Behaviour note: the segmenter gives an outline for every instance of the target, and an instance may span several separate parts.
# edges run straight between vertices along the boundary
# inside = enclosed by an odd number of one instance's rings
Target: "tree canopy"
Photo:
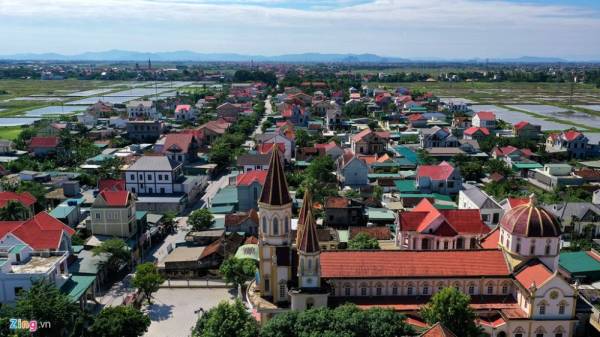
[[[231,304],[225,301],[220,303],[203,314],[198,320],[192,331],[192,337],[257,337],[259,330],[258,324],[246,309],[241,301],[237,300]]]
[[[136,272],[133,279],[133,285],[142,291],[150,304],[153,295],[151,294],[159,290],[160,285],[164,282],[164,278],[159,274],[158,270],[154,264],[150,262],[139,264],[136,268]]]
[[[225,260],[220,266],[219,271],[222,274],[225,281],[234,285],[236,288],[240,285],[243,285],[247,281],[251,280],[255,276],[256,270],[256,262],[251,259],[240,259],[232,257]]]
[[[26,220],[28,216],[28,209],[21,202],[13,200],[9,200],[4,207],[0,208],[0,220],[5,221],[15,221]]]
[[[107,267],[109,271],[113,273],[119,271],[122,267],[130,262],[131,258],[131,253],[128,246],[126,244],[122,239],[114,238],[103,242],[100,246],[93,248],[93,255],[98,255],[104,253],[108,254],[109,256],[108,260],[103,263]]]
[[[366,233],[358,233],[356,236],[348,241],[348,249],[363,250],[376,249],[380,249],[378,241],[370,235]]]
[[[334,309],[324,308],[311,309],[303,311],[289,311],[275,316],[264,325],[261,331],[261,337],[301,337],[324,336],[332,337],[336,336],[353,337],[390,337],[411,335],[415,332],[405,321],[405,316],[393,310],[376,308],[363,310],[351,304],[347,304]]]
[[[481,330],[475,322],[476,315],[470,307],[470,297],[453,287],[447,287],[436,293],[430,300],[421,310],[421,315],[427,323],[431,325],[440,322],[450,330],[465,337],[479,337],[481,334]]]
[[[150,319],[144,314],[135,308],[128,306],[118,306],[114,307],[106,307],[99,313],[94,322],[89,329],[89,333],[90,337],[138,337],[144,335],[151,323]]]
[[[210,228],[214,221],[214,217],[210,211],[206,208],[202,208],[196,210],[191,213],[187,221],[188,225],[192,226],[192,229],[197,231],[200,230],[204,230]]]

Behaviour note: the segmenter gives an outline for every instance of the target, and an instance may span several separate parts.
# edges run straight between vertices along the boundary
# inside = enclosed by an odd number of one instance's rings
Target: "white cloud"
[[[131,28],[132,32],[124,31],[119,33],[119,40],[111,41],[101,40],[102,49],[127,47],[122,42],[149,37],[143,35],[144,29],[155,31],[164,26],[165,33],[153,35],[155,42],[152,46],[178,46],[182,49],[195,49],[188,39],[196,33],[210,32],[211,36],[202,36],[202,46],[220,51],[272,54],[307,51],[338,52],[370,52],[390,55],[435,56],[438,50],[448,57],[530,55],[600,55],[600,48],[596,34],[600,29],[600,18],[597,11],[570,6],[512,3],[507,1],[443,0],[376,0],[370,3],[356,0],[307,1],[304,9],[292,8],[295,2],[290,0],[77,0],[0,0],[0,22],[3,18],[13,23],[24,19],[32,22],[32,28],[47,26],[60,31],[65,22],[76,26],[90,36],[101,36],[106,39],[104,24]],[[11,29],[9,25],[0,23],[0,28]],[[54,36],[58,40],[69,40],[60,36]]]

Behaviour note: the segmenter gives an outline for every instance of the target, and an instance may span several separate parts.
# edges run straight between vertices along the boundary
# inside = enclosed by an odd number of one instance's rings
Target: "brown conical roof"
[[[269,167],[266,179],[264,184],[259,202],[266,204],[279,206],[291,203],[291,199],[289,193],[285,174],[280,157],[279,151],[272,151],[272,155],[269,163]]]
[[[309,189],[307,187],[304,194],[303,202],[302,206],[299,212],[299,217],[297,226],[296,245],[298,248],[300,239],[305,228],[305,221],[307,217],[307,212],[312,206],[312,195]]]
[[[320,251],[316,223],[312,213],[312,207],[308,207],[305,220],[304,227],[297,246],[297,251],[304,253],[314,253]]]

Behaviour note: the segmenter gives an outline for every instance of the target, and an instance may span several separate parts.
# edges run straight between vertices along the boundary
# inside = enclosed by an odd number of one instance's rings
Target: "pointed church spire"
[[[297,229],[296,244],[297,248],[299,245],[300,239],[305,228],[305,221],[307,218],[307,214],[308,210],[312,207],[312,194],[309,188],[306,188],[304,195],[303,202],[302,206],[299,212],[299,217],[297,225]]]
[[[272,154],[269,165],[267,176],[264,184],[259,202],[264,204],[278,206],[285,205],[292,202],[289,194],[288,187],[278,148],[274,146],[272,150]]]
[[[302,234],[299,239],[299,243],[296,249],[301,253],[316,253],[320,251],[317,231],[316,224],[314,217],[312,213],[312,207],[308,207],[305,220],[304,227]]]

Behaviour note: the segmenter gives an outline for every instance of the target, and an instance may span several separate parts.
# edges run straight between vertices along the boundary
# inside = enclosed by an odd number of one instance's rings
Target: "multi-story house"
[[[31,139],[28,145],[28,149],[34,156],[39,157],[44,157],[56,154],[59,151],[60,139],[58,136],[36,136]]]
[[[270,154],[250,153],[252,154],[243,154],[238,156],[236,162],[238,167],[245,173],[256,170],[267,170],[270,158]]]
[[[90,209],[90,228],[92,235],[98,235],[113,236],[128,239],[138,233],[136,217],[135,195],[127,191],[102,190],[97,196]]]
[[[539,139],[542,134],[541,125],[535,125],[530,123],[526,121],[522,121],[513,125],[513,132],[514,136],[520,138],[528,140],[535,140]]]
[[[149,119],[151,120],[158,119],[158,113],[155,105],[153,101],[143,101],[135,100],[127,103],[126,107],[129,119]]]
[[[487,111],[480,111],[475,114],[472,119],[472,125],[476,127],[480,127],[486,128],[490,130],[492,130],[496,128],[496,116],[493,112]]]
[[[342,111],[340,106],[335,101],[331,101],[328,105],[324,113],[325,115],[325,120],[326,128],[331,131],[335,130],[341,127],[343,118],[342,117]]]
[[[267,171],[263,170],[256,170],[240,174],[235,178],[235,185],[237,190],[238,200],[238,210],[243,212],[258,208],[257,207],[259,198],[267,176]]]
[[[549,135],[546,140],[546,151],[551,153],[562,152],[566,152],[571,158],[585,158],[588,154],[588,144],[589,140],[583,133],[573,129],[568,130],[560,133],[554,133]]]
[[[182,164],[177,162],[166,156],[142,156],[132,165],[125,170],[126,189],[130,192],[140,195],[149,194],[169,194],[183,192],[181,183],[185,178],[183,175]]]
[[[377,154],[381,154],[386,151],[388,142],[390,136],[389,132],[379,131],[374,131],[370,129],[365,129],[355,135],[351,137],[351,148],[354,153],[359,154],[368,155]]]
[[[504,212],[502,208],[495,200],[480,189],[474,186],[470,186],[464,190],[459,191],[458,204],[459,209],[476,209],[480,212],[482,221],[489,226],[496,226]]]
[[[7,191],[2,191],[4,192],[0,192],[0,208],[6,207],[9,202],[17,202],[21,204],[25,209],[23,214],[19,214],[24,218],[31,218],[34,214],[34,207],[37,200],[35,197],[28,192],[19,193]]]
[[[325,202],[325,208],[324,206],[325,214],[324,223],[328,226],[339,228],[347,228],[350,226],[365,226],[365,208],[364,204],[350,198],[342,197],[328,197]]]
[[[347,150],[344,154],[338,158],[336,162],[337,170],[337,177],[338,181],[342,186],[359,187],[368,185],[368,173],[369,169],[367,164],[356,156],[352,151]]]
[[[423,193],[457,194],[462,188],[462,177],[459,168],[455,168],[449,163],[444,161],[438,165],[422,165],[417,168],[416,177],[416,188]]]
[[[464,135],[464,139],[481,140],[482,140],[487,137],[490,136],[490,130],[484,127],[471,127],[467,129],[465,129],[463,135]]]
[[[197,155],[198,143],[193,134],[185,133],[175,133],[171,134],[167,134],[164,139],[164,143],[160,152],[176,162],[186,164],[196,159]]]
[[[465,249],[479,249],[479,242],[486,234],[490,232],[490,228],[483,222],[478,209],[471,209],[449,210],[445,209],[439,210],[427,199],[423,199],[420,203],[410,211],[403,211],[398,214],[396,230],[396,246],[401,249],[414,250],[442,250]]]
[[[175,119],[179,121],[192,121],[196,119],[197,113],[196,109],[190,105],[177,105],[174,112]]]
[[[149,143],[153,143],[161,136],[163,129],[163,123],[157,120],[129,120],[127,123],[127,136],[131,141],[143,143],[144,142]]]
[[[218,118],[221,118],[229,122],[233,122],[237,120],[242,109],[241,108],[238,104],[234,104],[227,102],[218,106],[216,109],[217,114]]]
[[[420,129],[419,132],[419,138],[420,144],[422,148],[447,147],[457,147],[460,145],[458,140],[451,132],[448,128],[444,128],[437,126],[433,126],[435,127]]]

